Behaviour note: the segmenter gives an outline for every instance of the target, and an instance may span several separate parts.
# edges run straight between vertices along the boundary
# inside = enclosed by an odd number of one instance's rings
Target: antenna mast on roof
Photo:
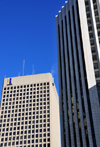
[[[24,72],[25,60],[23,60],[23,75],[24,77]]]
[[[32,65],[32,76],[34,73],[34,65]]]

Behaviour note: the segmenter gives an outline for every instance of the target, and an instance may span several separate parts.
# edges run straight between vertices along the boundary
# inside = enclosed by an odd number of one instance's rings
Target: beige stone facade
[[[59,103],[58,96],[53,80],[52,76],[49,72],[45,74],[40,74],[34,75],[24,76],[9,78],[5,78],[3,84],[1,103],[0,120],[0,143],[2,147],[6,146],[9,147],[40,147],[60,147],[60,136],[59,115]]]

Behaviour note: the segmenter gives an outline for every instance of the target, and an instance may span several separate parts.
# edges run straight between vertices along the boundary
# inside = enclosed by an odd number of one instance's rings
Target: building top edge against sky
[[[43,76],[47,74],[47,75],[51,75],[51,76],[53,75],[49,72],[45,73],[42,73],[29,75],[24,75],[20,76],[8,77],[7,77],[3,79],[13,78],[26,77],[30,77],[34,75],[35,76],[43,75]]]
[[[41,74],[31,75],[23,76],[15,77],[5,78],[3,83],[4,87],[8,85],[9,86],[10,85],[14,86],[14,83],[18,84],[16,85],[21,85],[22,81],[24,85],[25,84],[32,84],[34,80],[34,83],[46,82],[47,81],[48,83],[49,79],[53,84],[53,78],[51,73],[47,73],[45,74]]]
[[[61,10],[59,10],[57,15],[55,15],[55,17],[59,17],[58,16],[60,12],[61,14],[62,10],[63,9],[67,6],[66,5],[69,1],[65,1],[65,5],[64,6],[63,5]]]

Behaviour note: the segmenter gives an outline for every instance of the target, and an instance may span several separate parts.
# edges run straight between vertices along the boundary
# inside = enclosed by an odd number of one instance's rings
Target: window
[[[17,140],[16,145],[18,145],[18,141]]]
[[[50,133],[48,133],[47,136],[50,136]]]
[[[19,135],[19,131],[18,130],[17,135]]]
[[[46,127],[46,124],[44,124],[43,127]]]
[[[94,5],[94,10],[97,9],[97,5]]]
[[[44,122],[46,122],[46,119],[44,119]]]
[[[26,141],[24,141],[24,144],[26,144]]]
[[[12,142],[12,145],[16,144],[14,143],[16,142]]]
[[[40,127],[42,127],[42,124],[40,124]]]
[[[47,109],[47,113],[50,113],[49,109],[48,111]]]
[[[12,132],[10,132],[9,134],[11,137],[12,133]]]
[[[50,147],[50,143],[46,145],[48,146],[46,147]]]
[[[45,142],[46,142],[46,138],[42,140],[44,141]]]
[[[47,141],[50,142],[50,138],[48,138]]]
[[[92,47],[93,44],[94,46],[94,40],[92,40],[90,42]]]
[[[28,133],[31,133],[31,130],[28,130]]]
[[[95,73],[95,77],[98,78],[99,76],[99,71],[96,71]]]
[[[38,138],[38,134],[36,134],[36,138]]]
[[[42,137],[42,134],[40,134],[40,137]]]
[[[7,143],[5,143],[4,146],[7,146]]]
[[[32,143],[34,143],[34,140],[32,140]]]
[[[36,143],[38,143],[38,139],[36,139]]]
[[[96,22],[99,22],[99,18],[96,18]]]
[[[37,128],[36,133],[38,133],[38,129]]]
[[[88,28],[89,32],[92,31],[92,26],[89,26]]]
[[[93,47],[91,49],[93,54],[94,52],[95,54],[95,48]]]
[[[38,123],[38,120],[36,120],[36,123]]]
[[[94,63],[94,69],[97,69],[98,68],[98,64],[96,63]]]
[[[4,136],[4,133],[2,133],[2,136]]]
[[[42,120],[40,120],[40,123],[42,123]]]
[[[23,136],[20,136],[20,139],[23,139]]]
[[[30,140],[28,140],[28,143],[30,143]]]
[[[93,55],[93,61],[96,61],[97,59],[96,55]]]
[[[100,88],[100,80],[96,81],[97,82],[97,86],[99,90]]]
[[[100,24],[97,24],[97,29],[100,29]]]
[[[35,116],[33,116],[33,119],[35,119]]]
[[[46,115],[44,115],[44,118],[46,118]]]
[[[19,138],[19,136],[17,136],[17,141]]]
[[[98,11],[95,11],[95,16],[98,16]]]
[[[31,128],[31,125],[28,127]]]
[[[40,118],[42,118],[42,115],[40,115]]]
[[[5,140],[3,139],[5,138],[1,138],[1,141]]]

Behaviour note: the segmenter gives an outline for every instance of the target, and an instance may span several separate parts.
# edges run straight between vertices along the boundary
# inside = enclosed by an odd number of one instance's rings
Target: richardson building
[[[62,7],[62,9],[56,17],[57,39],[58,61],[59,83],[60,107],[60,111],[61,133],[61,141],[62,147],[100,147],[100,0],[70,0],[65,2],[65,6]]]
[[[9,78],[5,78],[3,84],[1,103],[0,118],[0,147],[60,147],[60,137],[59,116],[59,103],[58,96],[53,80],[52,76],[49,72],[45,74],[41,74],[26,76]]]

